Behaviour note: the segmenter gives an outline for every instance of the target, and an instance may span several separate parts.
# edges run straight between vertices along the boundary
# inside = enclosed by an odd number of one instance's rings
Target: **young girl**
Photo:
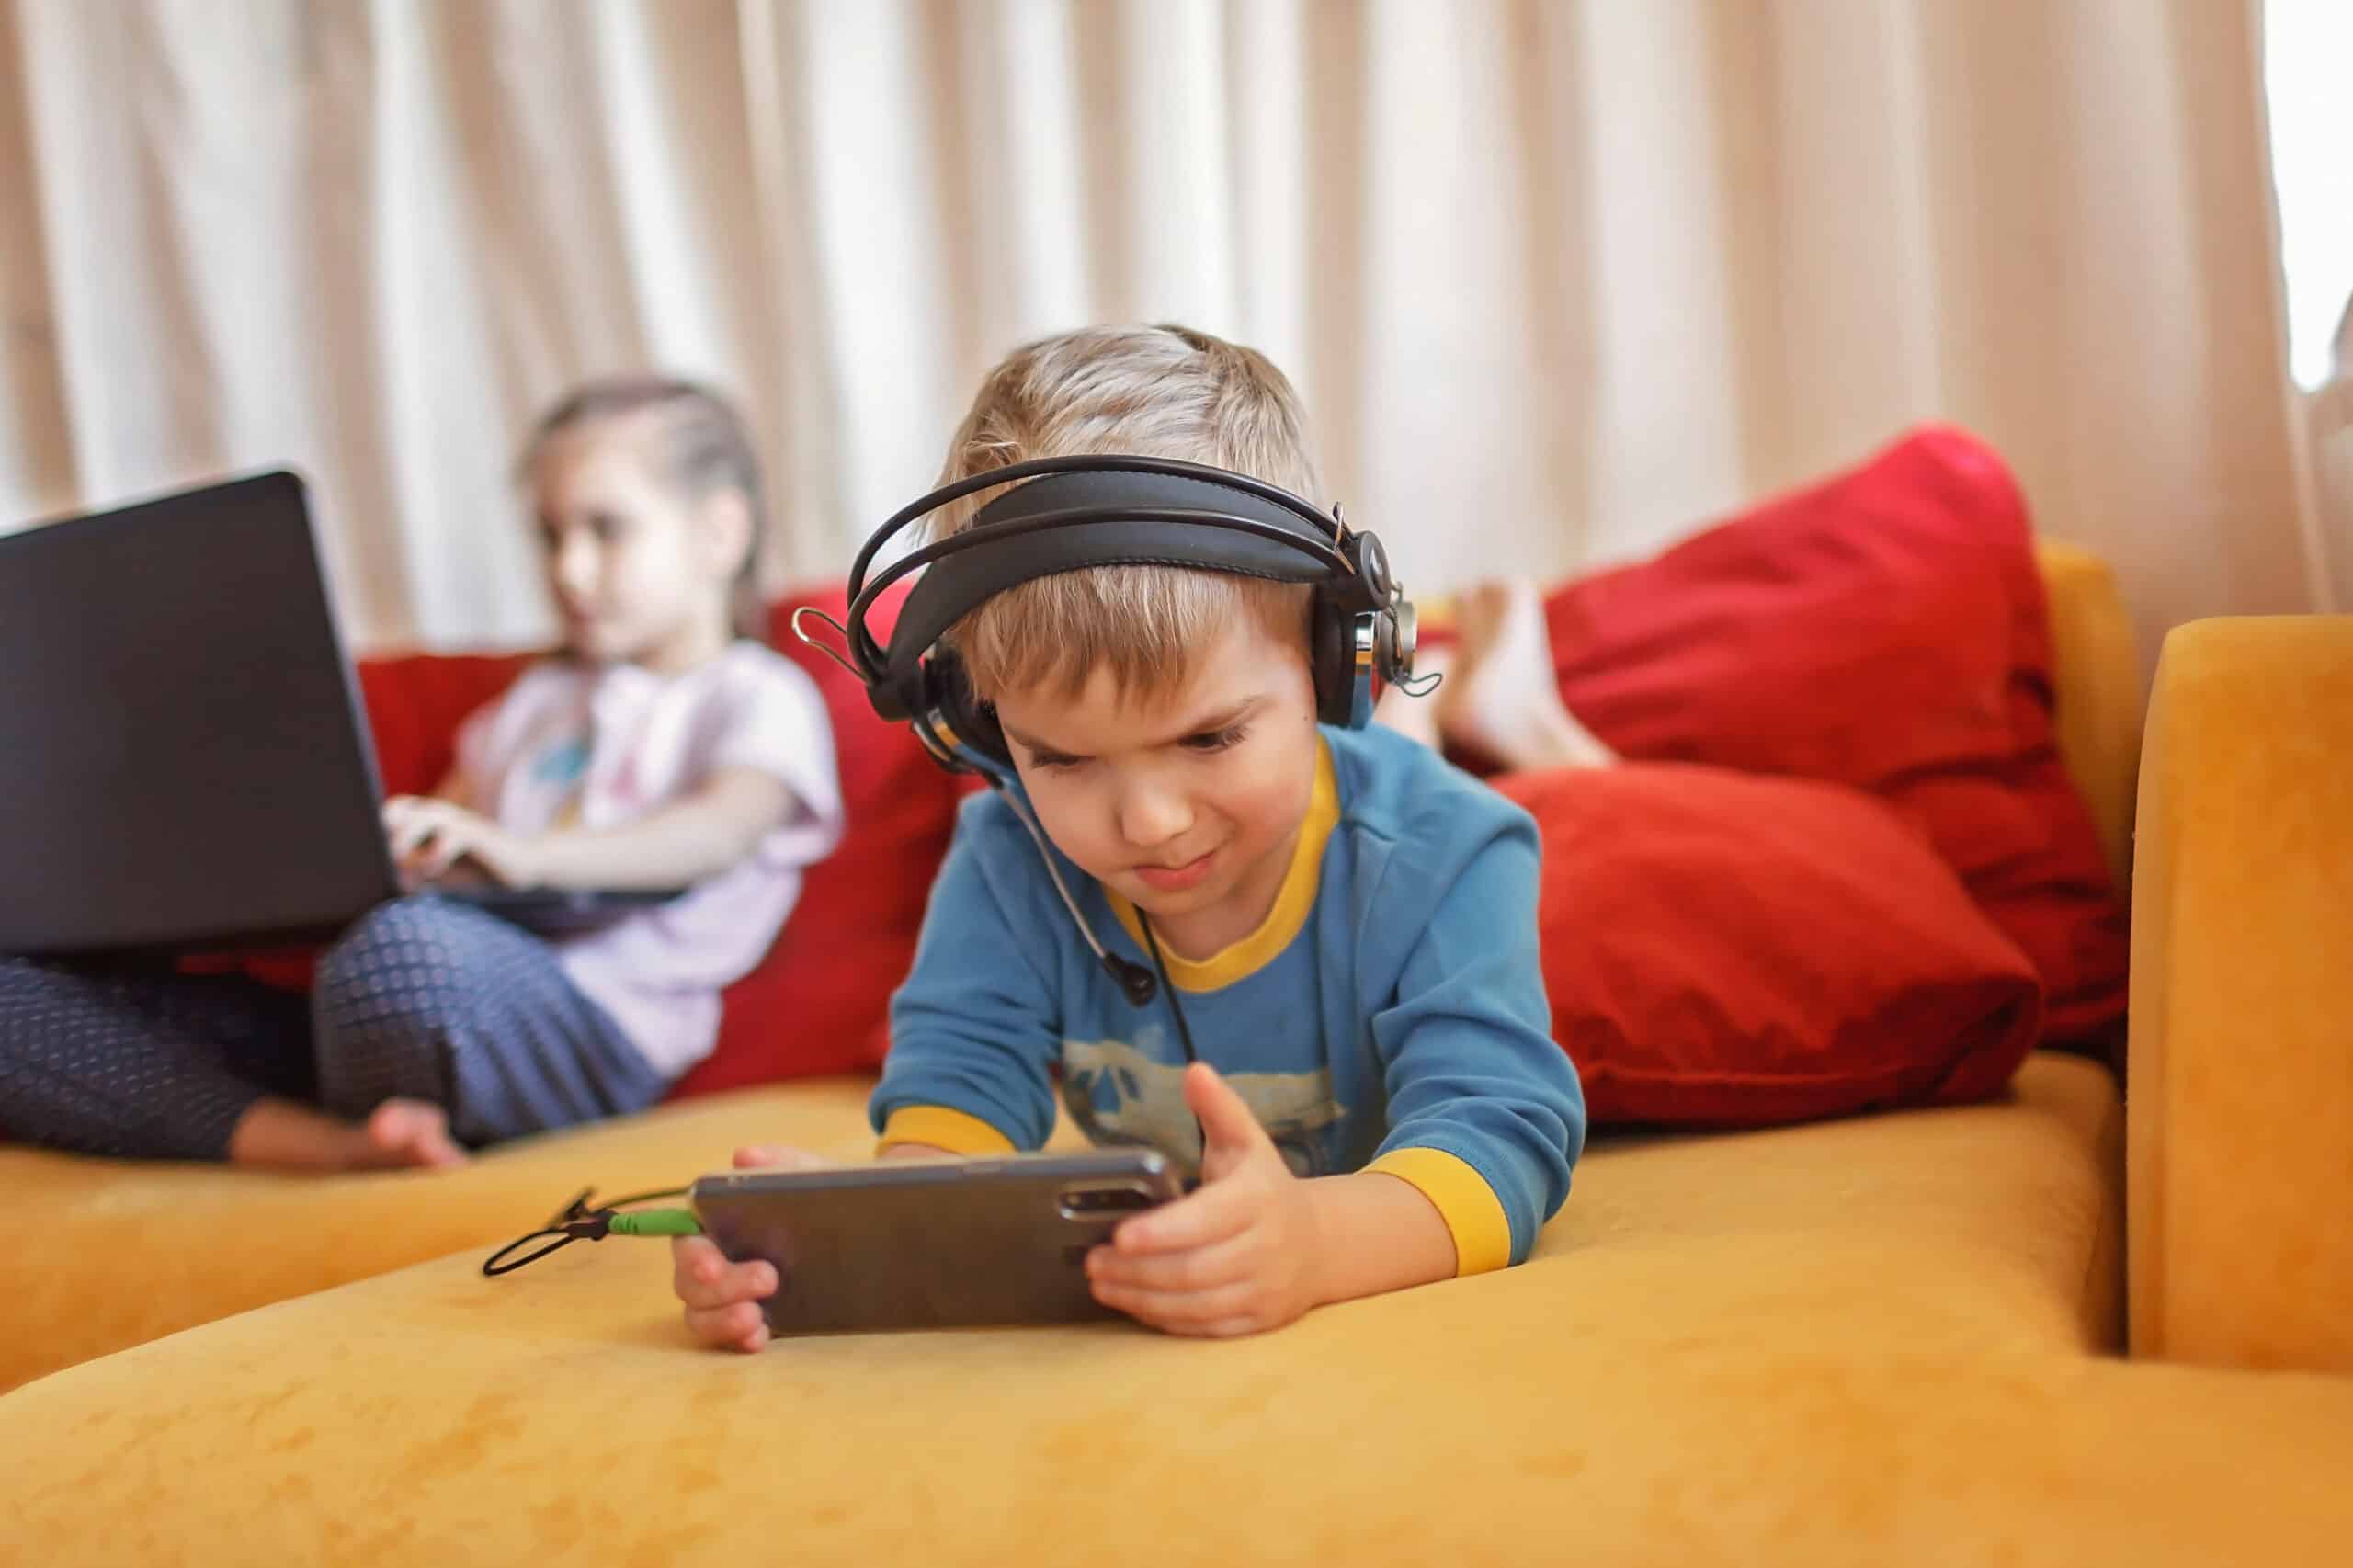
[[[459,1163],[469,1146],[645,1108],[714,1043],[722,989],[759,961],[796,899],[801,869],[833,848],[841,817],[829,728],[813,684],[760,642],[753,570],[763,510],[756,466],[742,426],[724,402],[690,383],[647,378],[590,383],[545,415],[523,455],[564,646],[463,725],[454,769],[430,797],[390,800],[383,817],[394,858],[413,885],[456,874],[527,886],[691,891],[583,937],[551,942],[427,892],[364,915],[322,959],[308,1003],[241,978],[185,975],[127,963],[0,960],[0,1137],[90,1153],[318,1169]]]

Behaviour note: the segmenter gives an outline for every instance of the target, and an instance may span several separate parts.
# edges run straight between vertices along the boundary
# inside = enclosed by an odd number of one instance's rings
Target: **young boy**
[[[871,1103],[883,1158],[977,1155],[1041,1146],[1062,1108],[1097,1142],[1154,1145],[1203,1183],[1185,1199],[1129,1221],[1086,1263],[1097,1300],[1167,1332],[1223,1336],[1282,1326],[1314,1306],[1516,1263],[1564,1199],[1586,1128],[1579,1083],[1550,1028],[1537,948],[1538,839],[1528,815],[1402,733],[1320,729],[1309,661],[1309,588],[1188,567],[1088,567],[1019,584],[982,604],[948,632],[979,699],[994,706],[1028,800],[1090,926],[1133,961],[1164,965],[1201,1060],[1189,1067],[1166,1000],[1138,1008],[1091,958],[1029,835],[1007,801],[985,792],[968,801],[933,895],[914,970],[893,1001],[892,1052]],[[1285,377],[1256,352],[1180,328],[1083,330],[1019,348],[988,376],[955,440],[944,483],[1049,455],[1132,453],[1208,463],[1315,496],[1303,412]],[[691,1330],[708,1344],[756,1351],[768,1337],[757,1305],[778,1284],[767,1263],[731,1265],[699,1237],[677,1244],[676,1283]],[[986,491],[938,515],[940,535],[969,526]],[[767,1148],[739,1152],[740,1165],[807,1164],[808,1156]]]

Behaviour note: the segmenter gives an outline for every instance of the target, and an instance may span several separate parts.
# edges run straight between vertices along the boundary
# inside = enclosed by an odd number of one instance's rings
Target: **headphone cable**
[[[1136,915],[1158,978],[1158,989],[1165,997],[1176,1024],[1181,1046],[1188,1064],[1199,1061],[1176,988],[1170,981],[1154,928],[1148,915],[1139,908]]]

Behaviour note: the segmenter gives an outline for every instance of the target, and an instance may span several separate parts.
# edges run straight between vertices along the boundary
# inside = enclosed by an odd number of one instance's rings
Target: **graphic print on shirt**
[[[1152,1147],[1161,1151],[1188,1176],[1198,1173],[1201,1152],[1200,1132],[1182,1091],[1184,1065],[1159,1061],[1137,1046],[1117,1041],[1064,1041],[1062,1051],[1062,1095],[1068,1113],[1096,1145]],[[1274,1141],[1294,1176],[1313,1176],[1329,1174],[1336,1163],[1325,1132],[1344,1119],[1347,1109],[1335,1101],[1328,1068],[1302,1072],[1233,1072],[1223,1075]],[[1139,1035],[1145,1048],[1161,1044],[1161,1026],[1146,1024]]]
[[[577,784],[585,772],[590,756],[590,748],[587,735],[584,733],[554,741],[543,750],[531,765],[531,777],[536,781],[560,790]]]
[[[581,821],[585,778],[592,753],[589,736],[584,733],[557,740],[541,752],[529,768],[532,781],[559,793],[560,803],[550,818],[551,828],[566,829],[577,826]]]

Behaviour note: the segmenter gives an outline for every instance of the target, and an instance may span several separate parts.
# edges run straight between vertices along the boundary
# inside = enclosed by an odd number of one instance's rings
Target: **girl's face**
[[[549,439],[534,462],[532,475],[544,564],[567,648],[585,661],[637,663],[659,673],[676,673],[722,650],[732,637],[731,589],[749,542],[748,513],[743,496],[720,492],[699,501],[672,485],[658,466],[649,428],[631,415],[589,422]]]

